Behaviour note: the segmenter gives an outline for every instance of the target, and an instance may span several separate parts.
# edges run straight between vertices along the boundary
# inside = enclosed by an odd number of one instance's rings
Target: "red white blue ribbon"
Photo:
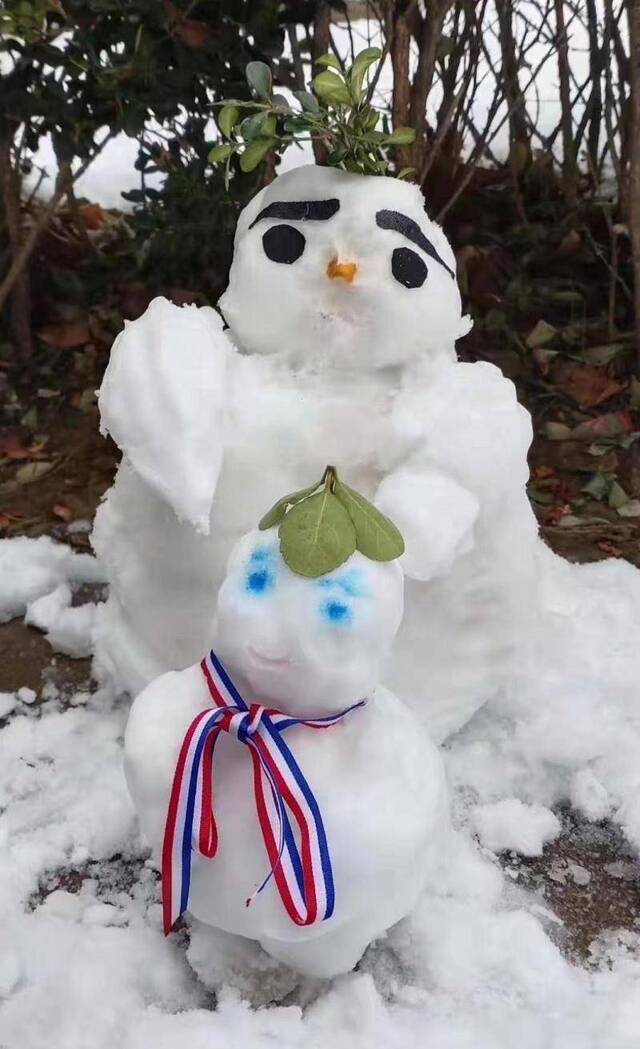
[[[162,854],[163,927],[166,936],[188,906],[193,851],[213,860],[218,850],[218,834],[213,809],[213,751],[221,732],[225,732],[247,746],[252,762],[256,810],[271,870],[246,902],[248,906],[273,876],[285,909],[292,921],[303,927],[330,918],[335,908],[335,891],[329,848],[320,810],[313,792],[281,734],[296,724],[314,729],[327,729],[364,704],[364,700],[337,714],[326,717],[304,719],[292,717],[277,710],[245,702],[213,650],[200,663],[214,705],[201,711],[192,721],[184,737],[174,775],[166,820]]]

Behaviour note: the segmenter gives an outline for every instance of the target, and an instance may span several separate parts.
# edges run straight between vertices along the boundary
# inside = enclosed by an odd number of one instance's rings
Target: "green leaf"
[[[340,77],[334,73],[328,71],[320,73],[316,76],[313,82],[313,86],[317,96],[327,103],[334,104],[350,104],[352,100],[348,89]]]
[[[263,159],[265,155],[276,142],[275,138],[260,138],[254,140],[248,144],[246,148],[240,156],[240,167],[243,172],[248,173],[254,170],[260,163]]]
[[[320,481],[314,485],[285,496],[278,500],[274,505],[263,517],[260,521],[258,526],[260,530],[265,530],[270,528],[279,523],[284,517],[288,507],[294,505],[315,492],[322,482]]]
[[[234,147],[228,143],[221,143],[211,149],[208,155],[208,160],[213,164],[217,164],[226,160],[232,153]]]
[[[349,515],[336,497],[327,488],[295,505],[285,516],[279,531],[281,552],[286,564],[296,573],[311,578],[317,577],[333,570],[349,558],[356,548],[356,533]]]
[[[325,53],[316,60],[314,64],[325,67],[332,67],[341,70],[341,64],[337,57],[331,53]]]
[[[273,104],[286,111],[291,112],[291,108],[288,99],[284,96],[280,94],[274,94],[272,100]]]
[[[581,488],[582,492],[589,495],[597,500],[603,500],[608,493],[610,485],[609,481],[602,472],[595,472],[588,482]]]
[[[260,97],[266,100],[270,100],[272,87],[272,77],[270,67],[263,62],[253,61],[246,66],[246,78],[250,88]]]
[[[231,138],[232,130],[238,119],[239,115],[239,110],[236,106],[228,105],[223,106],[218,115],[218,126],[225,137]]]
[[[376,47],[370,47],[360,52],[355,59],[349,73],[349,79],[353,93],[357,98],[360,94],[365,74],[369,67],[380,59],[382,55],[382,51]]]
[[[614,509],[618,509],[630,501],[630,498],[620,484],[614,480],[611,484],[608,496],[608,505]]]
[[[334,489],[335,495],[347,512],[355,528],[358,550],[367,557],[375,561],[389,561],[401,556],[405,550],[403,536],[392,522],[359,493],[337,480]]]
[[[299,102],[304,112],[317,113],[321,110],[317,99],[311,92],[305,91],[293,91],[294,96]]]
[[[397,179],[400,180],[407,178],[411,175],[416,173],[416,169],[412,167],[406,167],[401,169],[396,176]]]
[[[413,143],[416,137],[416,130],[410,127],[402,126],[397,128],[389,135],[385,139],[386,144],[399,145],[407,145]]]
[[[253,140],[264,134],[265,122],[267,118],[267,114],[262,112],[247,117],[243,120],[240,126],[240,133],[243,139],[248,142]]]

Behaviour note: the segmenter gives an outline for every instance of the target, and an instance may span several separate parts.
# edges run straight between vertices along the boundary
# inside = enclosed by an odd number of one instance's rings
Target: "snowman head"
[[[277,528],[266,531],[254,531],[242,537],[231,555],[226,576],[218,596],[216,649],[232,675],[246,682],[257,700],[292,714],[311,716],[337,712],[367,696],[380,679],[382,666],[400,624],[403,611],[403,573],[397,562],[373,562],[357,552],[335,571],[311,580],[291,572],[280,555]]]
[[[419,187],[393,178],[356,175],[332,168],[305,166],[281,175],[258,194],[242,212],[238,224],[229,285],[219,305],[240,348],[253,353],[276,354],[295,366],[364,370],[405,364],[416,358],[454,357],[454,341],[469,330],[469,321],[461,316],[461,300],[455,277],[455,258],[441,228],[428,219]]]

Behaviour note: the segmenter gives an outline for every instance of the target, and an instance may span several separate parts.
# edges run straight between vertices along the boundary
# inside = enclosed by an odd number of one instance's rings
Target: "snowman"
[[[251,201],[240,216],[228,289],[219,302],[221,315],[210,308],[178,307],[156,298],[142,318],[127,325],[115,343],[99,397],[102,425],[124,452],[116,481],[97,515],[93,543],[110,579],[110,596],[99,616],[95,647],[97,672],[134,695],[161,672],[191,666],[209,645],[218,591],[230,549],[278,494],[299,489],[330,459],[400,527],[405,539],[405,616],[385,682],[420,715],[437,741],[461,726],[481,704],[504,689],[535,604],[537,527],[525,494],[531,424],[510,383],[490,364],[457,363],[454,342],[468,330],[455,277],[455,257],[441,229],[427,217],[419,188],[396,179],[307,166],[282,174]]]
[[[311,578],[293,572],[284,561],[275,528],[245,534],[235,547],[218,594],[214,647],[200,664],[156,678],[134,701],[125,735],[125,766],[128,785],[145,835],[161,868],[165,933],[187,909],[201,943],[205,927],[224,945],[225,959],[248,958],[243,943],[256,940],[271,958],[309,977],[331,977],[354,968],[369,943],[410,911],[436,866],[449,830],[441,755],[414,717],[395,695],[377,683],[403,613],[403,573],[397,561],[372,561],[357,550],[333,570]]]

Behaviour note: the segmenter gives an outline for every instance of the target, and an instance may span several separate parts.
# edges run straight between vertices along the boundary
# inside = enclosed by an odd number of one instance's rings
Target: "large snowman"
[[[461,726],[481,704],[504,689],[535,609],[539,551],[536,524],[525,494],[530,418],[517,402],[513,385],[493,365],[458,363],[454,342],[468,331],[456,282],[454,255],[440,227],[428,219],[418,187],[390,178],[357,175],[310,165],[281,175],[250,202],[239,219],[229,286],[218,304],[223,318],[211,308],[179,308],[156,298],[142,318],[127,325],[116,341],[100,394],[102,425],[124,452],[116,480],[97,516],[93,540],[110,578],[110,595],[97,624],[96,659],[100,673],[134,694],[161,672],[191,666],[210,645],[217,592],[232,545],[282,493],[303,487],[329,463],[394,519],[405,538],[406,614],[386,683],[422,717],[437,740]]]

